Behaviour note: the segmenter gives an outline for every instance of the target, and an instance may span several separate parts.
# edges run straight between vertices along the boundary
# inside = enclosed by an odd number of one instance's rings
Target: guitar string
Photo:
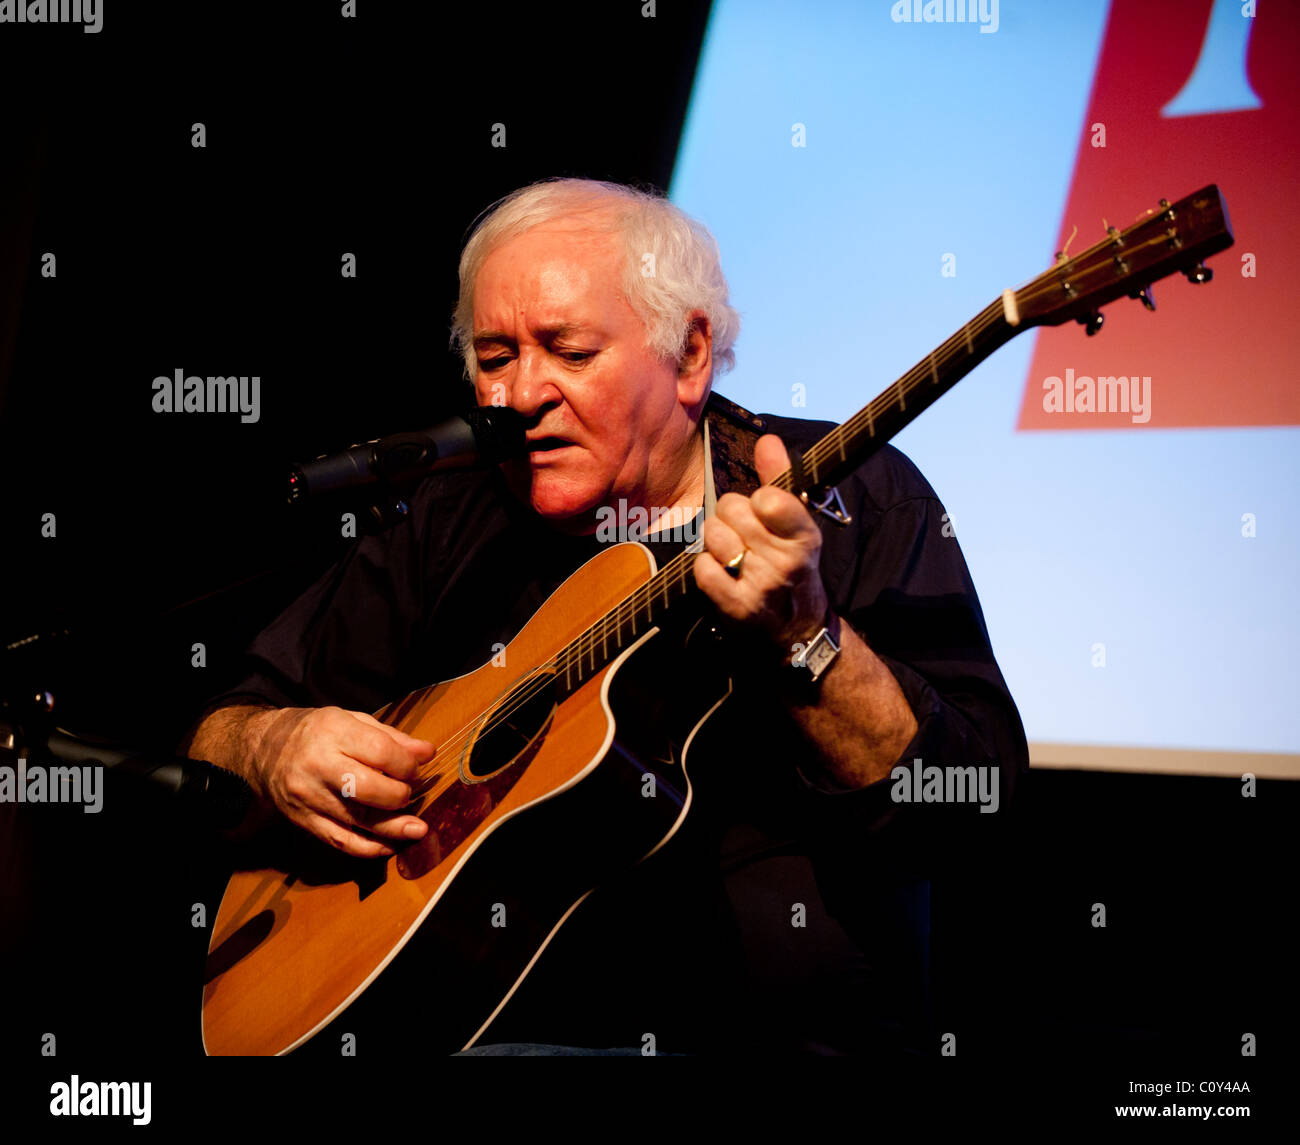
[[[475,727],[483,717],[477,716],[452,734],[435,748],[435,758],[454,746],[458,755],[474,735],[482,736],[499,725],[545,689],[560,670],[559,661],[567,654],[571,662],[576,659],[581,673],[581,643],[585,633],[559,652],[519,679],[524,685],[511,693],[509,703],[496,710],[482,726]],[[685,588],[686,565],[693,554],[683,553],[674,558],[642,589],[660,578],[665,585],[678,578]],[[615,630],[621,634],[622,626],[621,615],[626,611],[635,613],[640,606],[636,603],[639,593],[634,593],[618,603],[597,625],[606,624],[612,619],[619,619]],[[431,779],[432,783],[418,789],[413,788],[412,803],[421,799],[437,785],[437,780],[449,772],[441,771],[436,764],[431,772],[417,770],[417,777]],[[670,578],[666,575],[676,567],[680,576]],[[594,652],[594,636],[590,646]]]
[[[603,641],[607,646],[611,621],[616,635],[616,646],[621,650],[621,637],[624,615],[632,621],[632,634],[636,636],[635,619],[643,604],[666,589],[675,580],[681,581],[685,588],[688,560],[695,554],[683,553],[675,557],[635,592],[622,600],[607,614],[554,655],[520,678],[520,683],[539,681],[531,687],[517,687],[510,695],[511,702],[496,710],[488,722],[475,729],[482,716],[475,717],[436,746],[435,754],[443,753],[454,744],[459,748],[464,746],[469,734],[483,734],[497,726],[540,692],[560,670],[560,662],[565,659],[582,671],[581,665],[588,649],[594,652],[597,629],[605,628]],[[645,590],[655,585],[660,586],[647,596]]]
[[[495,711],[481,727],[475,727],[483,717],[477,716],[452,734],[435,748],[435,758],[454,745],[458,754],[475,734],[481,736],[499,725],[545,689],[560,669],[559,662],[566,654],[581,665],[579,638],[521,677],[510,695],[510,702]],[[618,603],[600,623],[606,623],[611,617],[620,618],[617,630],[621,633],[621,613],[634,607],[635,593]],[[432,778],[433,784],[413,792],[412,802],[423,797],[446,772],[440,771],[436,764],[432,773],[417,771],[417,777]],[[665,573],[676,562],[676,558],[660,572]]]
[[[540,693],[559,670],[559,661],[566,657],[580,666],[588,651],[594,656],[596,638],[607,646],[611,621],[615,621],[614,632],[621,636],[623,612],[628,611],[635,615],[676,580],[681,580],[685,589],[685,569],[679,568],[697,554],[682,553],[554,656],[520,679],[526,686],[511,693],[510,701],[491,714],[488,720],[476,729],[480,716],[453,732],[435,751],[435,756],[455,744],[461,751],[473,735],[486,735]],[[941,363],[946,370],[968,335],[981,336],[1003,316],[1000,302],[994,302],[851,418],[804,453],[804,466],[818,471],[823,461],[841,453],[841,445],[829,443],[828,438],[842,439],[846,430],[854,436],[864,424],[874,437],[875,417],[899,404],[895,398],[925,387],[924,375],[936,373]],[[1073,277],[1077,282],[1104,266],[1085,268],[1074,265],[1113,243],[1108,237],[1063,266],[1051,268],[1016,295],[1018,302],[1030,302],[1059,289],[1061,278]],[[1130,253],[1168,242],[1167,236],[1163,235],[1126,248]],[[793,469],[786,469],[771,482],[781,488],[793,479]],[[416,772],[435,781],[447,773],[436,769],[431,773]],[[432,788],[424,788],[412,801],[422,797]]]

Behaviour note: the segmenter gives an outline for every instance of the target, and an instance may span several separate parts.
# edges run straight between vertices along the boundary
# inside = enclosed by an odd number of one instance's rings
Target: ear
[[[708,395],[712,374],[712,330],[708,315],[702,310],[694,310],[688,316],[689,328],[684,353],[678,365],[677,390],[679,402],[690,412],[702,405]]]

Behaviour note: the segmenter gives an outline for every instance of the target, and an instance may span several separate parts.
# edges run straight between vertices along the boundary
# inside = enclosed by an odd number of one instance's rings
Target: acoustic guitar
[[[659,570],[648,548],[628,542],[612,546],[574,572],[508,645],[503,661],[418,691],[376,713],[378,719],[437,746],[415,782],[410,812],[429,824],[428,834],[385,859],[351,859],[286,824],[291,843],[230,879],[212,929],[202,1003],[202,1040],[209,1055],[283,1055],[312,1038],[360,996],[407,945],[419,953],[424,1039],[431,1053],[451,1053],[478,1042],[568,917],[596,886],[652,855],[677,832],[690,809],[693,789],[686,768],[693,742],[732,690],[705,598],[693,584],[693,555],[683,552]],[[1122,232],[1112,226],[1104,239],[998,298],[849,420],[804,452],[773,482],[830,519],[846,519],[834,486],[978,364],[1024,329],[1078,320],[1093,334],[1102,324],[1100,307],[1124,295],[1151,303],[1149,284],[1180,271],[1197,284],[1212,277],[1203,260],[1234,242],[1218,187],[1211,185],[1173,204],[1164,201]],[[669,669],[655,647],[673,649]]]

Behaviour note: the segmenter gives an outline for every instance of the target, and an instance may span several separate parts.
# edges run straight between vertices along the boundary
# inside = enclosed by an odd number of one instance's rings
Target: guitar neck
[[[845,423],[824,436],[771,483],[796,495],[817,492],[842,480],[980,363],[1026,327],[1009,323],[1002,299],[987,307]],[[663,623],[667,615],[693,605],[702,610],[703,598],[696,588],[692,570],[695,553],[681,552],[638,590],[556,655],[556,681],[567,693],[594,675],[649,629]]]
[[[1005,307],[1001,299],[986,308],[847,421],[827,434],[771,483],[796,495],[821,490],[840,482],[972,370],[1025,327],[1008,322]]]
[[[1149,284],[1179,272],[1195,283],[1206,283],[1212,276],[1203,258],[1232,246],[1233,238],[1218,187],[1212,184],[1172,204],[1163,199],[1124,230],[1108,226],[1105,238],[1070,259],[1060,253],[1054,265],[1018,290],[1008,290],[860,411],[804,452],[793,455],[791,466],[771,482],[813,504],[986,358],[1024,329],[1078,320],[1093,334],[1101,325],[1100,307],[1120,297],[1140,298],[1153,310]],[[559,683],[572,689],[590,677],[673,610],[690,604],[702,610],[702,595],[695,590],[692,553],[683,553],[557,655],[553,665]]]

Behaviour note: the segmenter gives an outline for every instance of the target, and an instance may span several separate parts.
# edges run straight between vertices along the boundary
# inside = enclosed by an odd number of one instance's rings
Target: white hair
[[[459,294],[451,329],[451,344],[464,358],[466,377],[473,381],[477,364],[473,341],[473,308],[475,281],[484,262],[498,245],[540,224],[591,212],[597,215],[593,227],[622,233],[624,245],[623,294],[646,328],[645,347],[662,360],[681,361],[687,346],[690,312],[699,309],[708,315],[713,337],[712,348],[715,375],[734,367],[734,344],[740,329],[740,314],[730,305],[716,241],[706,228],[662,196],[617,183],[559,177],[541,181],[515,191],[498,201],[478,223],[462,252],[459,265]]]

